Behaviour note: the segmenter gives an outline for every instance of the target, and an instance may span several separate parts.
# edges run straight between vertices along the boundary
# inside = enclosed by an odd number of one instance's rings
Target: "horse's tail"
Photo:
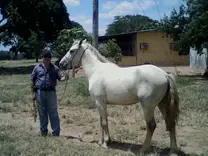
[[[167,74],[167,78],[169,83],[168,92],[167,91],[168,97],[168,102],[166,108],[166,122],[167,130],[169,131],[173,128],[174,128],[177,122],[178,122],[179,114],[179,98],[176,84],[175,80],[176,82],[174,75],[170,74]]]

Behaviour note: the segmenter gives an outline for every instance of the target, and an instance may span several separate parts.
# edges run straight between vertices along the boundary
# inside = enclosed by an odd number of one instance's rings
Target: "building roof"
[[[116,37],[128,36],[134,34],[144,32],[159,31],[158,29],[147,29],[145,30],[135,31],[124,33],[109,35],[100,36],[99,35],[98,40],[102,41],[100,40],[104,40]]]

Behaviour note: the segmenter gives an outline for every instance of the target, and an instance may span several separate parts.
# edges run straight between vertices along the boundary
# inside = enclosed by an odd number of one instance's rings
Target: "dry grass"
[[[39,123],[34,123],[30,114],[32,104],[30,98],[29,74],[0,75],[0,155],[97,155],[105,156],[110,155],[142,155],[138,151],[145,137],[146,129],[141,108],[139,105],[125,106],[108,106],[108,114],[110,133],[113,139],[116,143],[112,144],[110,149],[103,149],[96,144],[100,136],[99,118],[97,110],[90,98],[87,89],[88,84],[85,78],[70,79],[64,98],[59,105],[59,113],[61,121],[61,137],[57,138],[51,137],[44,138],[37,136],[39,129]],[[183,155],[208,155],[208,136],[207,132],[208,126],[208,85],[207,80],[194,77],[179,77],[177,81],[179,89],[180,101],[180,108],[181,112],[177,129],[178,144],[183,152],[180,153]],[[165,129],[164,121],[157,108],[155,114],[157,124],[157,128],[153,137],[153,152],[148,155],[168,155],[169,141],[169,136]],[[59,98],[62,96],[65,82],[59,82],[57,88],[57,93]],[[20,67],[22,63],[18,63]]]

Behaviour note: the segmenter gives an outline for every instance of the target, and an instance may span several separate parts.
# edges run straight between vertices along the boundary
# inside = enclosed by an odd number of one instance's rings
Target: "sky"
[[[108,25],[112,23],[115,15],[139,14],[147,16],[155,20],[160,20],[160,18],[164,17],[164,13],[165,14],[169,16],[174,7],[178,9],[179,5],[183,3],[183,0],[99,0],[99,34],[100,36],[105,34],[105,31]],[[63,0],[67,8],[67,10],[69,14],[69,18],[72,20],[77,22],[82,25],[85,30],[89,33],[92,33],[92,16],[93,4],[93,0]],[[6,48],[1,45],[0,46],[0,50],[7,49],[8,49],[6,46]],[[157,7],[158,5],[158,9],[157,11]]]
[[[99,35],[104,35],[108,24],[110,24],[113,22],[114,16],[119,15],[134,14],[138,14],[145,15],[151,18],[156,20],[160,20],[160,18],[164,17],[164,14],[169,15],[170,13],[173,9],[173,7],[178,8],[180,4],[182,4],[182,0],[99,0]],[[92,16],[93,4],[93,0],[64,0],[65,5],[67,6],[67,10],[70,15],[70,19],[75,21],[81,24],[87,32],[91,33],[92,31]],[[157,11],[157,7],[158,5],[158,9]]]

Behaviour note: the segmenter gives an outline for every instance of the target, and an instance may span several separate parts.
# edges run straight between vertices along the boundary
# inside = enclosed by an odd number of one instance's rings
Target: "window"
[[[148,43],[141,43],[140,45],[140,49],[143,50],[147,50],[148,48]]]
[[[179,51],[179,53],[177,54],[182,55],[189,55],[189,48],[183,48],[183,50]]]
[[[134,52],[132,48],[130,47],[128,48],[123,48],[123,56],[134,56]]]
[[[172,50],[176,50],[176,48],[175,43],[171,42],[173,43],[170,43],[170,49]]]

